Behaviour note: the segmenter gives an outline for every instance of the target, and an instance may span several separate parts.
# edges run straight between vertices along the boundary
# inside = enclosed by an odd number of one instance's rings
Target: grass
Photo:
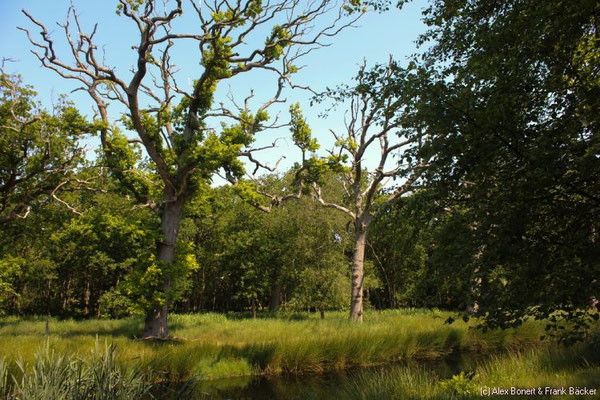
[[[236,315],[227,316],[218,314],[173,315],[170,319],[171,333],[180,340],[164,343],[147,343],[135,338],[142,330],[141,320],[134,318],[118,320],[50,321],[50,335],[45,335],[45,319],[23,320],[9,317],[0,321],[0,355],[10,360],[20,358],[27,362],[33,361],[35,353],[47,341],[57,352],[86,358],[96,339],[109,342],[118,348],[122,360],[138,360],[169,375],[176,380],[185,380],[201,374],[206,379],[257,374],[303,373],[372,365],[407,359],[440,359],[454,353],[468,351],[494,351],[512,348],[523,348],[535,345],[543,331],[543,324],[533,323],[527,324],[516,330],[496,331],[485,334],[471,329],[462,321],[449,325],[443,323],[449,314],[433,310],[392,310],[369,313],[363,324],[356,324],[348,321],[345,313],[329,313],[327,319],[321,320],[318,316],[301,319],[295,314],[283,314],[278,318],[239,319]]]
[[[178,340],[161,343],[143,341],[136,337],[142,330],[142,319],[67,321],[50,320],[48,336],[45,332],[46,323],[44,318],[21,319],[17,318],[0,319],[0,383],[3,369],[18,377],[35,375],[42,348],[68,360],[53,359],[57,362],[91,372],[105,361],[98,353],[97,343],[105,343],[113,352],[115,375],[123,382],[137,381],[125,373],[137,371],[143,382],[155,384],[190,382],[200,377],[205,381],[254,375],[277,376],[283,374],[318,373],[411,360],[441,360],[465,353],[486,354],[487,362],[478,364],[473,376],[458,375],[446,382],[434,373],[416,368],[400,368],[355,379],[355,384],[363,387],[361,398],[386,398],[377,396],[390,391],[403,394],[399,398],[438,398],[441,393],[468,396],[474,385],[501,386],[513,381],[524,387],[548,382],[554,385],[599,381],[598,359],[589,358],[582,347],[578,355],[538,341],[545,331],[543,322],[529,322],[516,329],[483,333],[469,328],[469,324],[459,321],[451,325],[443,324],[450,314],[434,310],[409,310],[370,311],[362,324],[349,323],[345,313],[329,313],[324,321],[317,315],[280,314],[275,318],[246,319],[237,314],[213,314],[171,315],[170,320],[171,332]],[[127,383],[123,387],[141,391],[144,387]],[[424,388],[432,397],[422,397]],[[350,392],[341,397],[353,398]],[[581,364],[584,358],[591,364]]]
[[[511,388],[524,389],[534,389],[533,395],[491,395],[498,398],[565,399],[583,398],[574,394],[569,395],[569,388],[584,387],[596,390],[594,395],[583,396],[585,398],[600,398],[600,352],[597,344],[582,344],[569,348],[550,348],[546,347],[519,351],[513,350],[503,355],[495,355],[484,361],[476,364],[473,370],[468,373],[463,372],[448,379],[442,379],[431,370],[405,367],[355,376],[347,380],[352,383],[344,390],[336,395],[340,398],[361,400],[391,398],[436,400],[449,399],[476,399],[485,396],[484,388],[504,388],[510,393]],[[565,387],[567,394],[553,394],[545,388],[561,389]]]
[[[36,353],[36,360],[30,365],[22,360],[12,361],[0,358],[0,397],[11,400],[16,399],[40,400],[51,399],[88,399],[92,400],[109,399],[121,400],[145,398],[149,396],[154,378],[148,369],[137,366],[120,364],[117,360],[114,345],[105,345],[102,350],[98,344],[88,359],[80,359],[69,354],[59,354],[47,345]]]

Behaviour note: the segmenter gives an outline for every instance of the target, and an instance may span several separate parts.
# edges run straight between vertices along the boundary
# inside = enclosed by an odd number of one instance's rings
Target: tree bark
[[[174,197],[164,196],[167,200],[161,217],[161,227],[162,239],[158,246],[158,259],[162,264],[167,265],[174,263],[175,259],[176,242],[181,222],[183,211],[184,200],[183,196],[170,200]],[[147,311],[145,322],[144,339],[156,338],[165,339],[169,336],[167,321],[168,313],[168,293],[171,287],[171,277],[169,273],[164,275],[163,289],[167,296],[163,305],[158,306],[152,310]]]
[[[366,218],[358,218],[355,224],[355,245],[353,257],[353,262],[351,271],[352,275],[351,294],[351,298],[350,319],[358,322],[362,322],[363,316],[363,295],[364,273],[365,245],[366,246],[367,229],[370,221]]]

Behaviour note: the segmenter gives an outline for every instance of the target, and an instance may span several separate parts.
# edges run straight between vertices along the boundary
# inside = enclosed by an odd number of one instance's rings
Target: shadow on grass
[[[260,319],[273,320],[306,320],[310,318],[306,313],[296,312],[277,312],[261,311],[257,311],[255,319],[252,312],[246,311],[241,312],[227,312],[223,314],[227,319],[232,320]]]
[[[79,336],[103,336],[133,338],[140,337],[143,330],[143,321],[139,318],[132,317],[127,319],[115,320],[89,319],[91,320],[75,320],[71,319],[61,320],[54,318],[47,319],[44,317],[31,317],[29,318],[16,320],[0,321],[0,336],[17,336],[21,335],[44,336],[49,335],[63,338],[67,338]]]

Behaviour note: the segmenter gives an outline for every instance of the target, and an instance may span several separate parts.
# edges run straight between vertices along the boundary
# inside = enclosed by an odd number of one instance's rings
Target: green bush
[[[112,290],[105,293],[100,297],[99,302],[100,317],[105,318],[123,318],[132,315],[134,307],[133,302],[127,297],[117,290]]]
[[[460,373],[460,374],[452,376],[452,378],[445,380],[440,381],[438,384],[441,391],[448,394],[450,393],[460,395],[468,395],[477,393],[478,389],[478,386],[472,382],[472,376],[463,372]]]

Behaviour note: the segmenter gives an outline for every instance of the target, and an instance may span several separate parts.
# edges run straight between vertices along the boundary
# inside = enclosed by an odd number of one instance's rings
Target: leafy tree
[[[58,202],[48,202],[43,204],[34,204],[32,211],[26,219],[16,219],[0,227],[0,284],[3,288],[0,313],[17,314],[56,314],[58,301],[56,297],[58,291],[56,285],[60,278],[57,273],[57,267],[49,256],[48,246],[50,233],[61,228],[63,222],[77,216]]]
[[[70,206],[58,197],[61,191],[81,185],[73,177],[73,170],[82,164],[82,152],[77,143],[91,128],[83,116],[63,97],[52,111],[43,110],[35,98],[36,94],[31,87],[25,86],[19,77],[6,74],[0,69],[0,225],[29,216],[31,210],[38,204],[46,203],[53,198],[68,206]]]
[[[139,32],[139,42],[133,49],[136,55],[136,63],[129,78],[120,77],[114,68],[104,65],[94,42],[94,31],[90,34],[83,31],[74,9],[70,8],[68,22],[63,25],[72,61],[61,60],[54,50],[53,41],[44,25],[25,11],[31,22],[41,29],[41,40],[37,41],[25,28],[30,40],[39,51],[35,53],[44,66],[57,72],[61,77],[79,82],[94,101],[101,120],[100,134],[106,160],[113,173],[137,199],[155,209],[161,220],[160,236],[152,275],[162,284],[148,301],[144,337],[168,337],[167,316],[169,305],[175,298],[172,288],[177,285],[175,271],[177,239],[185,206],[201,184],[209,180],[220,168],[231,182],[237,182],[245,172],[241,156],[260,166],[251,147],[255,134],[273,125],[267,113],[268,107],[279,102],[284,87],[298,69],[294,64],[297,59],[322,44],[322,40],[335,35],[359,15],[351,12],[364,8],[360,1],[344,3],[342,9],[330,0],[302,4],[294,0],[233,2],[192,2],[190,11],[197,19],[195,32],[180,32],[175,30],[183,15],[183,1],[119,0],[117,12],[132,23]],[[274,97],[252,110],[248,101],[242,106],[229,109],[223,104],[219,106],[214,104],[216,90],[222,82],[254,70],[273,71],[277,80]],[[108,116],[109,100],[118,102],[125,108],[124,127],[134,132],[151,161],[148,165],[155,176],[129,173],[137,166],[132,160],[128,141]],[[190,89],[177,80],[175,63],[171,57],[172,49],[185,41],[194,43],[200,50],[197,56],[201,67],[191,73],[195,78]],[[151,72],[158,78],[153,85]]]
[[[574,2],[558,0],[539,2],[526,0],[497,2],[490,0],[440,2],[432,2],[425,11],[425,21],[431,29],[421,38],[421,43],[431,42],[421,65],[428,78],[418,88],[420,95],[414,119],[434,138],[424,150],[436,157],[428,183],[436,185],[449,204],[458,205],[472,222],[473,237],[475,244],[478,315],[491,327],[517,326],[530,315],[539,319],[551,318],[551,328],[560,316],[571,322],[572,331],[580,332],[592,318],[597,319],[599,314],[587,312],[594,297],[599,293],[600,253],[597,230],[600,201],[600,150],[598,137],[600,101],[600,41],[598,37],[600,6],[597,1]]]
[[[321,310],[347,308],[347,301],[340,302],[338,290],[347,278],[347,270],[344,266],[347,259],[346,251],[349,241],[345,226],[346,221],[343,215],[330,213],[310,198],[305,197],[293,202],[289,202],[273,211],[267,229],[272,233],[277,262],[272,270],[274,289],[279,285],[285,286],[287,295],[292,298],[293,307],[315,307]],[[341,200],[343,189],[336,174],[328,174],[323,177],[323,189],[329,197]],[[293,190],[295,176],[291,173],[281,179],[282,184],[287,182],[288,191]],[[272,305],[277,303],[277,290],[272,293]]]
[[[290,305],[294,308],[306,310],[312,308],[319,310],[322,318],[325,318],[325,310],[342,310],[348,308],[347,295],[347,289],[349,285],[349,278],[346,269],[346,258],[337,256],[327,259],[321,259],[319,263],[301,271],[299,275],[299,283],[294,292]]]
[[[65,198],[69,198],[71,191],[88,187],[93,177],[83,169],[84,163],[82,151],[77,142],[94,129],[65,97],[61,97],[52,110],[44,110],[36,99],[36,94],[31,87],[24,85],[20,77],[6,74],[0,68],[0,88],[1,92],[0,107],[0,311],[29,311],[34,303],[42,313],[48,310],[49,286],[48,282],[54,279],[54,264],[40,253],[41,237],[39,229],[46,219],[52,219],[46,209],[51,209],[63,218],[68,219],[72,211],[78,212]],[[31,287],[25,288],[25,282],[35,283],[40,291],[27,292]],[[63,210],[55,209],[58,203]]]
[[[157,222],[156,216],[147,209],[134,207],[134,203],[114,192],[109,179],[96,179],[93,186],[87,186],[89,190],[70,193],[65,198],[77,214],[57,202],[47,203],[42,208],[38,205],[27,219],[15,221],[3,227],[0,237],[0,284],[3,288],[2,309],[10,313],[27,314],[47,313],[64,317],[90,317],[118,315],[127,315],[139,309],[140,299],[135,297],[136,290],[128,290],[126,283],[134,282],[138,292],[146,285],[143,281],[131,279],[139,271],[146,271],[153,252]]]
[[[195,248],[199,269],[192,274],[193,287],[190,296],[178,303],[184,308],[230,310],[256,309],[268,307],[275,312],[283,301],[286,308],[292,299],[298,300],[300,290],[315,291],[317,287],[302,279],[309,269],[326,269],[336,276],[345,275],[345,268],[340,268],[342,261],[346,259],[345,249],[347,244],[344,218],[340,215],[331,215],[307,197],[272,209],[271,213],[257,213],[253,207],[241,200],[236,191],[223,187],[208,190],[192,202],[187,215],[194,223],[189,237],[194,238]],[[294,190],[293,173],[281,177],[273,175],[264,177],[256,183],[258,187],[271,193],[285,192],[284,188]],[[328,187],[327,192],[333,195],[336,191]],[[335,309],[337,305],[330,304],[326,309]]]
[[[290,300],[289,307],[302,309],[313,308],[320,310],[322,317],[326,310],[348,309],[347,290],[350,284],[347,266],[348,259],[346,251],[350,242],[345,226],[346,222],[342,214],[333,214],[324,209],[311,198],[303,198],[275,211],[273,233],[280,238],[280,244],[277,249],[279,264],[279,269],[275,271],[278,275],[278,280],[287,286]],[[331,174],[325,180],[324,189],[331,198],[341,198],[341,186],[335,175]]]
[[[100,309],[99,304],[103,295],[109,292],[123,293],[124,297],[130,299],[131,311],[144,304],[138,292],[151,289],[151,284],[145,281],[147,272],[152,270],[153,248],[156,239],[155,235],[157,222],[147,208],[132,210],[132,202],[114,193],[99,193],[92,198],[82,215],[65,222],[63,226],[50,236],[49,252],[60,278],[58,283],[61,287],[58,291],[63,299],[62,314],[73,316],[99,316],[101,312],[111,314]]]
[[[422,190],[384,207],[374,216],[367,255],[373,260],[377,274],[382,282],[379,302],[388,307],[434,307],[455,310],[463,309],[472,304],[472,283],[474,279],[474,254],[477,248],[473,240],[473,233],[467,213],[458,208],[440,207],[432,192]]]
[[[402,306],[423,306],[426,297],[415,293],[415,288],[420,285],[425,273],[430,251],[431,231],[427,218],[417,213],[414,206],[416,194],[408,198],[384,205],[374,216],[367,245],[367,256],[373,261],[375,270],[382,283],[380,292],[384,299],[378,299],[379,303],[388,307],[395,308]]]

